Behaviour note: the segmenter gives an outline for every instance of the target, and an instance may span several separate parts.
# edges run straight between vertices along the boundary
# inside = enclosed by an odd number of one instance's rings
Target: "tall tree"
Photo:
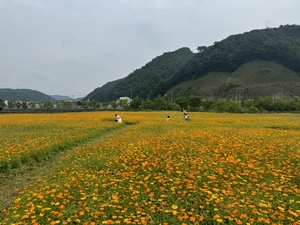
[[[220,99],[216,102],[215,107],[217,112],[226,112],[228,107],[228,103],[227,99]]]
[[[143,103],[143,109],[148,110],[153,109],[153,101],[152,101],[148,99]]]
[[[193,109],[193,110],[197,111],[197,108],[199,108],[201,104],[202,101],[200,96],[192,96],[194,95],[188,97],[188,105],[192,107]]]
[[[48,111],[52,110],[54,106],[52,102],[48,100],[44,102],[43,102],[42,106],[44,106],[42,108]]]
[[[125,109],[127,109],[129,105],[129,103],[128,99],[120,99],[119,104],[119,105]]]
[[[177,98],[175,102],[180,106],[182,110],[187,109],[188,104],[188,100],[184,97],[180,97],[178,98]]]
[[[142,103],[142,99],[139,97],[135,97],[130,104],[130,107],[135,110],[138,110],[140,107]]]
[[[90,100],[89,102],[89,106],[90,106],[94,109],[96,109],[100,107],[100,102],[97,100]]]
[[[156,110],[161,110],[166,103],[165,99],[159,95],[159,96],[154,99],[153,102],[153,108]]]
[[[119,104],[115,101],[112,101],[111,104],[112,108],[115,109],[117,108]]]
[[[12,101],[8,101],[8,108],[11,109],[15,107],[15,103]]]
[[[23,109],[27,109],[28,107],[28,105],[26,101],[23,101],[22,103],[22,107]]]
[[[198,46],[197,49],[200,53],[201,52],[207,48],[206,46]]]

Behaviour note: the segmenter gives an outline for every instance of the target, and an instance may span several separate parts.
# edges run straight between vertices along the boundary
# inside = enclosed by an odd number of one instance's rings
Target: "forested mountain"
[[[198,53],[167,82],[163,85],[163,91],[166,92],[174,86],[184,81],[193,80],[203,76],[211,72],[232,72],[239,68],[243,64],[252,60],[261,60],[272,61],[296,72],[300,72],[300,26],[296,25],[287,25],[276,28],[269,28],[261,30],[255,30],[241,34],[233,35],[219,42],[215,42],[213,46],[200,48],[202,51]]]
[[[195,54],[191,52],[189,48],[182,48],[173,52],[169,52],[157,57],[147,64],[141,68],[136,70],[124,78],[113,82],[110,82],[100,88],[96,89],[85,97],[84,100],[91,99],[96,99],[100,101],[108,101],[115,100],[123,96],[133,97],[138,96],[142,98],[153,98],[161,94],[165,94],[162,90],[161,85],[171,78],[178,69],[185,65],[186,62],[193,58]]]
[[[215,43],[211,46],[198,46],[199,53],[194,54],[187,48],[182,48],[176,51],[169,53],[165,53],[161,56],[157,57],[140,69],[135,71],[126,77],[120,80],[111,82],[93,91],[84,99],[96,99],[100,101],[112,101],[122,96],[148,98],[152,99],[160,95],[164,95],[172,92],[174,97],[183,96],[194,94],[204,95],[203,90],[208,90],[211,96],[220,97],[232,97],[237,91],[238,87],[252,89],[247,96],[270,95],[271,90],[275,88],[280,89],[284,88],[289,89],[290,85],[295,85],[293,89],[297,89],[295,84],[299,85],[297,79],[300,74],[300,26],[296,25],[287,25],[276,28],[270,28],[251,31],[240,34],[232,35],[221,41]],[[253,85],[260,85],[263,91],[268,83],[269,87],[269,92],[262,91],[258,93],[252,93],[255,89]],[[255,72],[251,66],[243,66],[247,62],[257,61]],[[259,79],[242,79],[250,76],[254,76],[265,77],[263,82]],[[201,77],[201,85],[195,86],[198,82]],[[287,78],[288,74],[293,74],[291,78]],[[271,62],[276,64],[267,64]],[[244,68],[239,70],[240,67]]]
[[[84,100],[92,99],[96,99],[100,101],[109,101],[112,95],[112,92],[117,84],[121,81],[125,79],[126,78],[121,78],[123,79],[120,79],[110,82],[107,83],[101,87],[99,87],[97,88],[85,97]],[[112,100],[114,100],[113,98]]]
[[[0,99],[4,100],[13,101],[18,101],[16,100],[25,101],[31,101],[38,102],[50,100],[49,101],[55,102],[55,99],[41,92],[35,90],[25,89],[15,89],[3,88],[5,89],[0,89]]]

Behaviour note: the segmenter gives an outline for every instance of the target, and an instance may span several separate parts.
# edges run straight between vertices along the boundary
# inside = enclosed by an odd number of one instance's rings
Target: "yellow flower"
[[[178,209],[178,206],[174,204],[172,205],[172,209],[175,209],[173,210]]]

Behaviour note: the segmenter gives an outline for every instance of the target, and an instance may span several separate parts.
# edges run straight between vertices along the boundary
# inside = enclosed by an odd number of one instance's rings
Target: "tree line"
[[[242,101],[235,99],[219,99],[215,101],[204,99],[200,96],[179,97],[173,102],[168,101],[160,95],[154,99],[153,100],[136,97],[130,101],[127,99],[121,99],[120,101],[100,102],[98,100],[82,101],[73,102],[69,101],[57,101],[55,104],[49,100],[37,103],[33,102],[16,102],[10,101],[6,104],[5,102],[0,100],[0,110],[6,109],[11,110],[15,109],[19,110],[23,109],[24,110],[39,111],[39,110],[51,112],[52,111],[76,111],[99,110],[130,110],[139,111],[156,110],[179,111],[185,110],[193,112],[220,112],[243,113],[283,112],[300,112],[300,96],[295,96],[291,99],[281,98],[274,100],[269,96],[261,97],[257,99],[249,99]]]

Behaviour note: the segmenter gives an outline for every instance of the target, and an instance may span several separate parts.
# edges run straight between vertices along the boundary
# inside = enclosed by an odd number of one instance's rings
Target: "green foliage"
[[[292,99],[291,104],[292,110],[298,111],[296,112],[300,111],[300,97],[296,96],[295,96],[293,100]]]
[[[139,123],[139,121],[129,121],[128,120],[124,121],[124,124],[127,125],[134,125]]]
[[[11,109],[15,107],[15,106],[14,102],[10,101],[8,101],[8,108]]]
[[[73,106],[72,102],[68,101],[63,101],[62,103],[62,107],[68,110],[71,110],[69,109],[73,108]]]
[[[200,52],[204,51],[207,47],[205,46],[199,46],[198,45],[197,50]]]
[[[112,91],[119,82],[125,79],[126,78],[121,78],[123,79],[120,79],[110,82],[107,83],[101,87],[96,88],[95,90],[90,93],[84,98],[83,97],[83,101],[87,101],[90,99],[96,99],[99,101],[110,101],[114,99],[116,99],[112,97],[113,92]]]
[[[89,106],[90,106],[94,109],[100,108],[100,102],[97,100],[90,100],[89,102]]]
[[[6,107],[6,103],[1,99],[0,100],[0,106],[2,109]]]
[[[104,118],[100,121],[107,122],[105,121],[111,122],[115,122],[115,118]]]
[[[142,103],[144,104],[142,105],[143,109],[148,110],[153,109],[153,101],[152,101],[148,99]]]
[[[52,110],[54,106],[52,102],[48,100],[46,101],[45,101],[43,105],[43,109],[48,110]]]
[[[285,111],[288,105],[288,103],[286,99],[276,99],[272,104],[272,106],[271,104],[273,110],[278,112],[282,112]]]
[[[159,95],[158,97],[154,98],[153,102],[153,106],[154,110],[161,110],[166,104],[166,102],[164,98]]]
[[[243,64],[252,60],[263,60],[276,62],[294,71],[299,72],[300,70],[300,26],[296,25],[287,25],[276,28],[269,28],[261,30],[255,30],[241,34],[236,35],[232,35],[225,39],[219,42],[215,42],[214,45],[207,47],[204,51],[198,52],[193,59],[187,62],[185,66],[180,69],[164,86],[165,91],[178,84],[184,81],[196,79],[214,71],[232,72],[238,68]],[[268,70],[261,71],[265,74],[269,72]],[[230,87],[224,87],[227,89]]]
[[[257,113],[259,112],[258,108],[255,106],[255,100],[253,99],[247,99],[244,103],[243,105],[245,106],[248,113]]]
[[[170,79],[173,75],[177,71],[189,60],[193,58],[195,54],[191,52],[189,48],[182,48],[173,52],[169,52],[157,57],[147,64],[141,68],[136,70],[123,79],[119,80],[114,83],[109,83],[100,88],[96,89],[87,96],[86,95],[85,99],[96,99],[100,101],[110,101],[114,99],[117,99],[123,96],[138,96],[144,99],[148,98],[152,99],[157,96],[165,94],[165,92],[162,88],[163,83]]]
[[[241,111],[241,104],[239,100],[231,100],[233,99],[229,100],[228,107],[228,112],[230,112],[237,113]]]
[[[88,101],[82,101],[81,103],[81,107],[85,109],[86,110],[89,106]]]
[[[169,104],[168,102],[166,109],[170,111],[181,111],[181,108],[180,107],[177,103],[171,102]]]
[[[15,103],[15,107],[18,109],[21,108],[22,104],[22,103],[18,101],[18,102]]]
[[[247,112],[250,113],[259,113],[260,112],[258,108],[254,106],[249,106],[251,107],[247,108]]]
[[[206,101],[205,99],[202,103],[204,112],[205,111],[209,111],[213,109],[213,106],[214,102],[206,99]]]
[[[31,102],[28,103],[28,106],[32,108],[30,109],[35,109],[36,107],[36,103],[31,101]]]
[[[248,109],[249,109],[254,106],[255,106],[255,102],[254,99],[248,99],[244,102],[244,106]]]
[[[192,111],[198,111],[197,109],[200,107],[202,100],[200,96],[196,96],[192,95],[193,96],[189,96],[188,99],[188,104],[192,109]]]
[[[226,112],[228,108],[228,103],[227,99],[220,99],[216,102],[215,107],[216,111],[219,112]]]
[[[129,103],[128,99],[121,99],[119,103],[119,105],[125,109],[127,109],[129,107]]]
[[[101,102],[101,106],[104,108],[106,108],[108,105],[108,103],[106,102]],[[93,100],[92,99],[92,101],[93,101]],[[96,101],[97,103],[97,100]]]
[[[142,99],[139,97],[135,97],[130,104],[130,107],[135,110],[138,110],[140,107],[142,103]]]
[[[236,79],[231,79],[229,80],[221,86],[218,88],[221,90],[225,92],[225,93],[234,88],[239,87],[241,86],[240,82]]]
[[[245,94],[244,99],[251,98],[257,98],[262,95],[271,95],[266,92],[254,96],[252,92],[257,91],[250,86],[247,90],[242,86],[247,83],[242,79],[249,74],[249,70],[238,76],[239,79],[233,77],[226,81],[228,74],[232,73],[248,62],[255,61],[273,62],[279,64],[288,70],[300,72],[300,26],[296,25],[288,25],[277,28],[270,28],[259,30],[255,30],[241,34],[232,35],[222,41],[216,42],[211,46],[200,46],[197,48],[199,52],[194,55],[188,48],[183,48],[173,52],[166,53],[157,57],[141,68],[133,72],[126,77],[122,79],[108,83],[102,87],[96,89],[85,98],[109,101],[119,98],[121,96],[138,96],[144,99],[153,99],[159,95],[163,96],[166,93],[173,87],[187,89],[179,94],[174,89],[174,98],[182,96],[186,97],[197,92],[191,82],[210,74],[211,72],[223,77],[215,77],[213,84],[209,80],[205,80],[209,87],[219,84],[211,90],[205,93],[205,95],[214,95],[215,99],[222,98],[233,99],[234,89],[239,88]],[[255,76],[258,85],[263,82],[269,85],[272,83],[286,82],[283,76],[288,74],[288,72],[280,71],[282,75],[278,74],[277,78],[272,78],[274,71],[267,66],[257,69]],[[176,86],[185,82],[189,82],[190,88],[184,88]],[[298,94],[294,89],[293,94]],[[275,89],[274,84],[271,88]],[[201,88],[205,87],[204,83]],[[292,85],[291,82],[288,87]]]
[[[269,111],[272,109],[272,98],[269,96],[265,96],[267,97],[260,97],[256,105],[256,106],[258,109],[263,110],[263,109]]]
[[[188,100],[184,97],[180,97],[176,99],[176,103],[180,106],[182,110],[185,109],[187,109],[188,104]]]
[[[118,103],[116,101],[112,101],[111,104],[112,108],[115,109],[118,107]]]
[[[23,109],[27,109],[28,107],[27,102],[23,101],[22,103],[22,107]]]

